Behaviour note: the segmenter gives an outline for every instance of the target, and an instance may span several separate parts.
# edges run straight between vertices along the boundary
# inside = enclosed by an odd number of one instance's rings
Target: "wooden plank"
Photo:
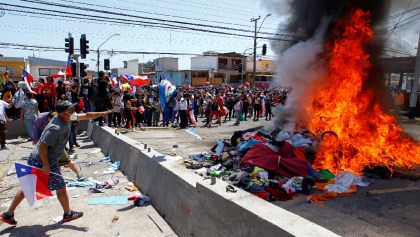
[[[413,187],[409,188],[397,188],[391,189],[375,190],[371,190],[367,192],[369,196],[370,195],[377,195],[391,193],[401,192],[414,191],[420,190],[420,187]]]

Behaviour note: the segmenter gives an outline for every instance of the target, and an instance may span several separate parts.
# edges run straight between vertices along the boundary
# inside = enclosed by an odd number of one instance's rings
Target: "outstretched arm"
[[[107,110],[109,111],[97,112],[90,112],[83,114],[77,114],[77,119],[80,120],[88,120],[96,118],[102,116],[107,116],[108,114],[112,112],[112,110]]]

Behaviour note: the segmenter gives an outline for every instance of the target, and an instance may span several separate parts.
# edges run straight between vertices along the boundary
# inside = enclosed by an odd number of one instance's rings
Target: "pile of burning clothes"
[[[307,136],[308,130],[291,136],[289,133],[277,131],[269,132],[260,127],[251,129],[235,132],[230,140],[219,140],[210,152],[190,154],[189,156],[195,162],[183,161],[186,167],[205,177],[218,177],[229,183],[226,191],[232,191],[234,186],[269,201],[284,201],[290,199],[299,193],[307,195],[308,201],[322,204],[324,200],[329,200],[341,196],[346,196],[356,192],[358,186],[368,186],[372,180],[346,172],[341,172],[336,176],[327,170],[313,170],[311,163],[315,156],[313,146],[318,145]],[[314,194],[314,189],[323,191]]]

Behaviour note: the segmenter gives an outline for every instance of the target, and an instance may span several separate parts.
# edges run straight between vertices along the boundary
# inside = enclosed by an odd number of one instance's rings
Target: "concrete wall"
[[[239,189],[236,193],[227,193],[225,189],[228,183],[218,179],[214,185],[210,185],[210,179],[205,180],[200,176],[181,166],[173,158],[165,156],[153,150],[148,152],[141,143],[122,135],[116,135],[113,129],[89,124],[93,129],[91,137],[96,145],[101,148],[103,153],[111,156],[113,161],[121,161],[120,170],[133,182],[139,187],[144,194],[149,196],[153,205],[179,236],[324,236],[338,236],[328,230],[294,214]]]
[[[9,121],[7,125],[7,129],[6,136],[7,139],[14,138],[19,136],[28,137],[28,134],[23,120],[21,119],[22,120],[17,120]],[[79,126],[78,128],[78,132],[86,131],[88,123],[88,121],[81,121]]]
[[[213,69],[213,70],[217,71],[218,67],[218,57],[216,56],[199,56],[197,57],[192,57],[191,60],[191,70],[209,70]]]
[[[178,58],[169,58],[165,57],[163,58],[159,58],[154,60],[155,67],[155,71],[177,71],[178,69]]]

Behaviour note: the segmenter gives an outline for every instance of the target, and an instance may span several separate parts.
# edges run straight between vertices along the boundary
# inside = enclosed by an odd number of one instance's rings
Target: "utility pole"
[[[411,89],[409,115],[408,117],[411,119],[414,119],[416,114],[416,107],[417,103],[419,86],[420,76],[420,34],[419,36],[419,40],[417,50],[417,54],[415,68],[414,76],[413,80],[413,84]]]
[[[257,18],[252,18],[251,21],[255,23],[254,34],[254,39],[253,56],[253,80],[255,83],[256,71],[256,56],[257,40],[257,21],[261,18],[260,16]]]
[[[100,53],[99,48],[98,46],[97,53],[97,71],[99,74],[100,60]]]

